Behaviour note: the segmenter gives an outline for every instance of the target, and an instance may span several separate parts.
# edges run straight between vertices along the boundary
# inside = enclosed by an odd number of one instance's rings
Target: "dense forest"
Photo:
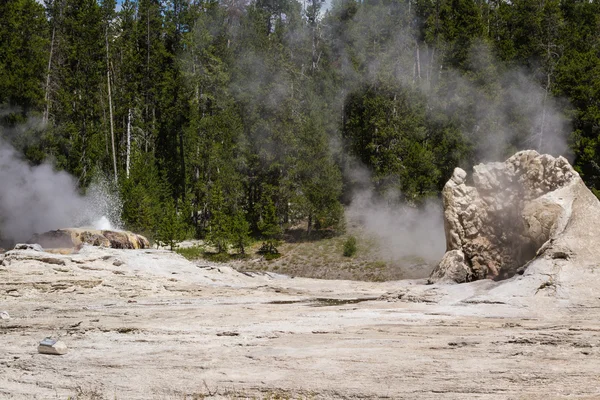
[[[220,250],[230,244],[243,248],[248,236],[277,237],[285,227],[302,226],[308,231],[343,228],[343,206],[351,201],[354,188],[366,186],[382,197],[416,206],[439,193],[455,167],[504,158],[519,149],[532,148],[542,152],[568,155],[591,189],[600,189],[600,3],[596,0],[335,0],[330,4],[315,0],[125,0],[118,5],[114,0],[0,0],[0,120],[2,135],[33,164],[49,163],[74,175],[83,191],[97,176],[109,176],[123,199],[123,220],[129,228],[164,239],[188,235],[209,239]]]

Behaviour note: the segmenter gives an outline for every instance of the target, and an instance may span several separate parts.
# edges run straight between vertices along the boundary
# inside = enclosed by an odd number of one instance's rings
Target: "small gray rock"
[[[19,244],[15,245],[14,249],[17,250],[33,250],[41,252],[44,251],[42,247],[38,244],[30,244],[26,243],[24,244]]]
[[[57,355],[63,355],[67,353],[68,349],[65,343],[59,340],[48,337],[39,343],[38,348],[38,352],[42,354]]]
[[[1,313],[0,311],[0,319],[2,320],[6,320],[10,319],[10,315],[6,311],[2,311]]]

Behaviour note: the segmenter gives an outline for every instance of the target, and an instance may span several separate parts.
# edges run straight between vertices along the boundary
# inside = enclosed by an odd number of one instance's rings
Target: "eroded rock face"
[[[40,245],[45,249],[68,248],[78,247],[84,244],[101,247],[108,247],[122,249],[145,249],[150,247],[149,241],[143,236],[127,231],[98,230],[81,228],[66,228],[35,235],[27,242],[32,243],[36,243]]]
[[[447,251],[440,263],[430,276],[430,283],[443,281],[464,282],[486,278],[503,279],[514,275],[520,267],[533,258],[540,247],[563,230],[570,216],[570,195],[561,192],[572,185],[584,185],[578,174],[563,157],[556,158],[530,150],[519,152],[504,162],[481,164],[474,167],[471,186],[466,184],[466,172],[458,167],[443,189],[444,216]]]

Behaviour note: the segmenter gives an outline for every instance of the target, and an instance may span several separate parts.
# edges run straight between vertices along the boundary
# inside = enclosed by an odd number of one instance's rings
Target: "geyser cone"
[[[84,244],[95,246],[116,248],[123,249],[143,249],[151,247],[149,241],[143,236],[128,231],[102,230],[82,228],[63,228],[65,229],[54,230],[35,235],[27,242],[40,244],[44,249],[59,248],[69,248],[78,247]]]
[[[513,276],[528,262],[537,256],[546,243],[555,238],[563,231],[570,218],[575,189],[581,187],[589,192],[577,173],[563,156],[556,158],[530,150],[519,152],[503,163],[480,164],[474,167],[473,186],[465,185],[466,173],[458,167],[443,189],[444,216],[447,252],[429,278],[430,283],[445,281],[458,283],[487,278],[504,279]]]

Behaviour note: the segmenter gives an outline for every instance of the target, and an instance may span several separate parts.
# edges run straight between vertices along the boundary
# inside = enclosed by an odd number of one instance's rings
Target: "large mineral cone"
[[[128,231],[100,230],[80,228],[65,228],[34,235],[28,242],[40,244],[45,249],[68,248],[78,247],[85,243],[93,246],[117,248],[122,249],[143,249],[151,247],[149,241],[143,236]]]
[[[473,168],[473,185],[467,185],[466,172],[458,168],[443,189],[444,215],[447,251],[443,259],[430,277],[429,282],[463,282],[487,278],[500,279],[508,278],[520,271],[523,266],[540,254],[540,250],[548,242],[559,237],[572,217],[573,201],[583,193],[590,198],[596,209],[599,203],[587,188],[577,173],[563,156],[556,158],[530,150],[519,152],[504,162],[481,164]]]

